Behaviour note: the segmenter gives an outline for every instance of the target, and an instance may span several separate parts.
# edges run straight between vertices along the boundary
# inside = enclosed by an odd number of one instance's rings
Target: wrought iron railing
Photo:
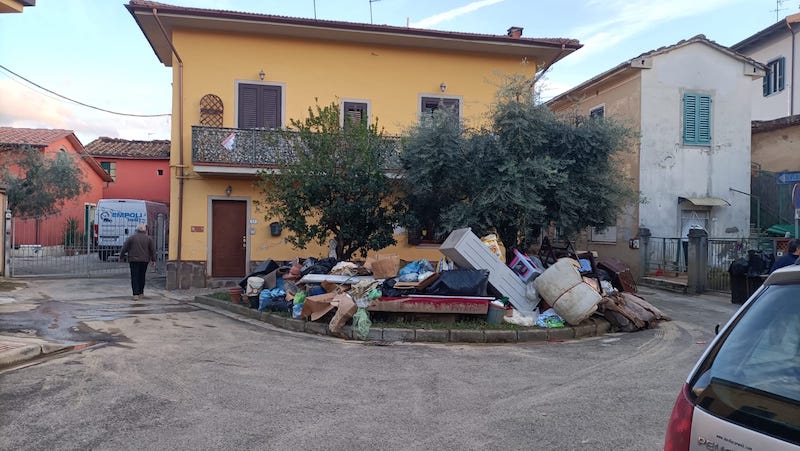
[[[298,133],[279,130],[257,129],[245,129],[201,126],[192,126],[192,154],[193,162],[198,163],[215,164],[250,167],[266,167],[275,166],[292,158],[293,150],[301,145]],[[401,167],[399,157],[401,138],[394,136],[384,136],[381,143],[386,146],[384,169],[391,171],[397,170]]]

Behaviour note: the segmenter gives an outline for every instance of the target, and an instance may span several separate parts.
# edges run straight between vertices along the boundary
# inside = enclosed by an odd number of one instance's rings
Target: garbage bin
[[[748,277],[749,264],[747,259],[742,258],[732,261],[729,267],[731,298],[731,302],[735,304],[742,304],[749,298]]]

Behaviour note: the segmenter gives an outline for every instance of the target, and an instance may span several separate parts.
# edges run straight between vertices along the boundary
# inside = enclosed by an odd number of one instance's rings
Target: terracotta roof
[[[614,67],[557,96],[545,103],[551,105],[560,101],[565,98],[569,97],[572,93],[580,91],[594,84],[623,72],[630,68],[634,67],[632,63],[661,54],[666,53],[681,47],[696,43],[702,43],[743,62],[753,65],[756,68],[766,72],[766,67],[755,60],[706,38],[705,35],[700,34],[688,39],[682,40],[675,44],[658,48],[641,54],[635,57],[625,61]]]
[[[60,129],[34,129],[26,128],[0,127],[0,144],[15,145],[22,145],[27,144],[36,147],[45,147],[57,140],[73,134],[73,131]]]
[[[760,133],[800,125],[800,115],[795,115],[793,116],[788,116],[779,118],[772,120],[765,120],[761,121],[755,120],[751,122],[751,129],[752,133]]]
[[[111,157],[127,159],[169,159],[170,155],[170,140],[164,140],[141,141],[133,140],[128,140],[105,137],[100,137],[85,146],[86,152],[95,157]]]
[[[456,32],[385,25],[303,18],[255,13],[176,6],[147,0],[131,0],[126,7],[135,19],[153,47],[156,53],[165,65],[172,65],[171,54],[161,41],[164,37],[151,26],[142,22],[146,15],[152,15],[155,9],[169,33],[173,24],[181,23],[184,27],[188,26],[197,27],[199,22],[190,25],[186,22],[180,22],[180,18],[213,19],[202,27],[221,31],[225,22],[232,23],[237,31],[256,30],[262,33],[271,32],[264,25],[274,26],[272,33],[298,34],[303,29],[345,32],[361,35],[366,33],[377,39],[384,40],[388,37],[412,39],[433,39],[477,43],[492,43],[514,48],[561,50],[562,54],[556,60],[582,47],[578,40],[566,38],[540,38],[512,37],[507,34],[497,35]],[[257,24],[258,28],[249,28],[250,24]]]

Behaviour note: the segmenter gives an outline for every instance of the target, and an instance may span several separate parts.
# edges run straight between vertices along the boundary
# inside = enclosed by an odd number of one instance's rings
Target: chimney
[[[512,26],[507,31],[507,35],[512,38],[519,39],[522,35],[523,29],[522,27],[518,27]]]

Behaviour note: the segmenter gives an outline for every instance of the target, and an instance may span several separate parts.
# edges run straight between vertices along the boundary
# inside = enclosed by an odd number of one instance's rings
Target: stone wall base
[[[173,261],[168,261],[166,267],[166,290],[198,288],[207,288],[207,273],[205,261],[183,261],[179,262]]]

